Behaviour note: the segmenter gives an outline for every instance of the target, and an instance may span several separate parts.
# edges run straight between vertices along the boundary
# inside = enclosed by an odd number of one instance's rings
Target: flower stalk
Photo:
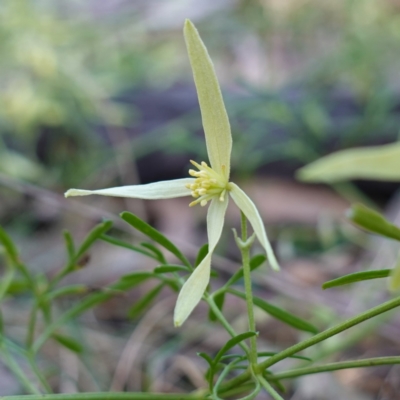
[[[254,234],[248,238],[247,227],[247,219],[243,212],[241,212],[241,238],[239,238],[235,230],[233,230],[236,243],[241,253],[242,258],[243,272],[245,287],[246,301],[248,320],[248,327],[249,331],[256,332],[256,327],[254,315],[254,309],[251,278],[250,261],[250,248],[254,241]],[[252,370],[257,364],[257,343],[256,336],[252,336],[250,339],[250,359],[249,359]]]

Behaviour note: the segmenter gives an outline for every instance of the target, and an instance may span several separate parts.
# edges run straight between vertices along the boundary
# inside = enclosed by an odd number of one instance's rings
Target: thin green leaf
[[[139,300],[129,309],[128,314],[129,318],[133,319],[137,317],[145,308],[147,308],[160,292],[164,286],[164,283],[161,283],[155,287],[147,293]]]
[[[222,356],[220,359],[220,361],[223,361],[229,359],[240,359],[242,360],[247,359],[247,355],[245,356],[244,356],[241,354],[229,354]]]
[[[80,246],[75,256],[74,261],[74,262],[78,262],[79,260],[82,256],[93,244],[96,241],[106,232],[112,227],[112,221],[106,221],[104,222],[99,224],[95,227],[92,230],[86,237]]]
[[[258,357],[270,357],[275,355],[279,353],[276,352],[260,352],[256,354],[258,354]],[[311,362],[313,361],[312,359],[307,357],[297,355],[293,355],[288,357],[289,358],[298,359]]]
[[[77,285],[72,285],[63,287],[58,289],[56,289],[47,294],[47,299],[50,301],[62,296],[72,295],[76,295],[86,293],[88,290],[87,286],[82,284],[75,284]]]
[[[231,358],[236,358],[241,360],[242,361],[247,360],[247,355],[244,356],[240,354],[227,354],[222,357],[221,356],[221,361]],[[272,351],[261,351],[257,353],[257,357],[271,357],[279,353]],[[302,356],[290,356],[287,358],[295,358],[301,360],[308,361],[312,362],[311,358],[306,357]]]
[[[223,355],[225,356],[221,357],[221,361],[226,360],[224,359],[237,358],[243,360],[247,359],[247,355],[245,356],[238,354],[230,354],[228,355]],[[258,352],[257,355],[259,357],[270,357],[275,355],[279,353],[276,352]],[[302,356],[294,355],[287,358],[290,358],[299,359],[311,362],[313,360],[312,359]]]
[[[326,289],[334,287],[353,283],[361,281],[383,278],[389,277],[392,269],[383,269],[381,270],[363,271],[350,274],[344,276],[325,282],[322,286],[323,289]]]
[[[348,213],[348,217],[352,222],[370,232],[377,234],[400,241],[400,228],[387,221],[384,216],[373,210],[361,204],[356,204],[351,207]]]
[[[3,344],[4,334],[4,322],[3,315],[1,309],[0,310],[0,346],[4,345]]]
[[[158,261],[159,261],[155,254],[146,251],[140,248],[107,235],[102,235],[101,234],[100,239],[108,243],[121,247],[128,249],[141,254],[145,255]]]
[[[55,332],[52,336],[58,343],[70,350],[76,353],[82,353],[84,349],[81,343],[80,343],[74,339],[68,336],[63,335],[56,333]]]
[[[195,262],[195,267],[197,267],[205,257],[208,253],[209,245],[207,244],[209,243],[205,244],[199,249]]]
[[[16,270],[12,266],[8,266],[4,274],[1,278],[0,283],[0,302],[1,302],[9,290],[9,288],[14,278]]]
[[[216,365],[220,360],[223,355],[232,348],[241,342],[249,338],[257,335],[259,333],[250,331],[249,332],[245,332],[238,335],[232,338],[226,342],[226,343],[220,350],[214,358],[213,363],[213,365]]]
[[[186,266],[176,265],[165,265],[157,267],[154,269],[154,273],[161,274],[167,273],[180,272],[182,271],[188,273],[186,272],[190,272],[190,271]]]
[[[280,381],[276,379],[272,382],[269,382],[278,388],[282,393],[286,393],[287,391],[285,387]],[[263,376],[269,381],[274,378],[274,374],[271,372],[267,370],[263,372]]]
[[[162,234],[158,231],[132,213],[127,212],[123,212],[120,217],[136,229],[152,239],[153,240],[161,245],[177,257],[181,261],[191,269],[191,265],[187,259],[173,243]]]
[[[258,268],[259,267],[266,261],[267,257],[262,254],[261,254],[254,256],[250,261],[250,270],[252,271]],[[228,281],[224,286],[227,287],[231,286],[233,284],[239,280],[243,278],[243,268],[241,267]]]
[[[218,278],[219,276],[220,275],[216,272],[218,271],[212,270],[210,272],[210,276],[214,278]]]
[[[390,278],[389,282],[388,287],[391,292],[396,292],[400,287],[400,259],[398,259],[395,266],[393,268],[390,273],[391,278]]]
[[[142,246],[150,250],[156,257],[159,262],[163,264],[167,264],[167,262],[163,254],[158,248],[153,245],[149,243],[143,242],[145,243],[141,243],[141,247]]]
[[[0,242],[3,246],[11,261],[14,265],[19,263],[19,256],[17,248],[14,244],[10,237],[2,227],[0,225]]]
[[[254,304],[262,309],[270,315],[279,320],[295,328],[303,331],[310,332],[315,334],[319,332],[315,326],[304,320],[280,308],[269,303],[258,297],[254,296],[253,299]],[[241,292],[237,291],[233,289],[229,289],[229,293],[246,300],[245,294]]]
[[[207,354],[203,352],[198,352],[197,355],[201,357],[206,360],[206,361],[209,365],[210,366],[214,365],[213,364],[213,361],[211,357]]]
[[[80,302],[67,311],[47,327],[42,334],[38,337],[33,346],[32,350],[35,354],[46,341],[57,329],[71,319],[74,318],[97,305],[102,303],[108,300],[117,294],[129,290],[138,285],[146,280],[155,276],[152,272],[138,272],[136,273],[130,274],[123,277],[115,283],[105,288],[86,297]]]
[[[65,243],[67,251],[69,261],[72,262],[72,260],[74,260],[76,249],[75,251],[75,246],[73,238],[70,232],[66,230],[63,233]]]
[[[14,279],[14,280],[10,282],[9,287],[8,285],[7,293],[11,295],[19,294],[25,292],[30,289],[30,283],[25,280],[18,279]]]
[[[122,276],[119,281],[112,285],[113,289],[118,288],[117,290],[126,290],[138,285],[146,280],[150,278],[155,277],[155,274],[152,272],[143,271],[139,271],[133,273]]]
[[[215,304],[218,308],[218,309],[222,311],[223,306],[225,298],[225,292],[221,292],[219,293],[213,297]],[[212,321],[216,321],[217,319],[216,315],[215,314],[211,308],[209,310],[209,319]]]

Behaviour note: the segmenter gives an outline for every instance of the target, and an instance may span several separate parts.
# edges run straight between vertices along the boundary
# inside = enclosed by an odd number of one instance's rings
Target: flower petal
[[[197,30],[190,20],[185,20],[184,33],[188,53],[193,73],[199,101],[208,154],[211,167],[219,173],[224,173],[223,165],[225,168],[225,176],[229,179],[231,149],[232,145],[231,131],[229,121],[218,82],[213,65],[206,48],[199,35]]]
[[[124,197],[146,199],[163,199],[187,196],[191,195],[191,191],[185,185],[194,183],[194,178],[184,178],[182,179],[163,181],[141,185],[124,186],[104,189],[96,190],[92,190],[70,189],[65,193],[65,197],[76,196],[85,196],[94,194],[107,196]]]
[[[209,252],[184,284],[179,294],[174,312],[174,324],[177,328],[182,325],[202,298],[210,279],[210,269],[212,252]]]
[[[400,181],[400,143],[396,142],[388,145],[375,146],[342,150],[317,160],[309,164],[297,171],[297,176],[300,180],[312,182],[328,182],[326,183],[355,179],[371,179],[387,181]]]
[[[217,198],[212,199],[207,216],[207,226],[209,245],[209,252],[182,287],[177,300],[174,313],[174,323],[176,327],[181,326],[185,321],[200,301],[209,282],[210,274],[211,256],[220,238],[224,222],[225,213],[228,205],[229,199],[226,195],[222,202]]]
[[[224,200],[221,201],[217,198],[212,199],[211,203],[208,210],[207,217],[207,229],[209,245],[209,252],[213,252],[219,240],[221,235],[224,222],[225,215],[229,200],[229,196],[225,196]]]
[[[249,221],[259,241],[266,251],[269,263],[274,270],[279,270],[279,265],[277,261],[271,246],[268,240],[262,219],[255,205],[252,201],[246,194],[246,193],[235,184],[231,182],[229,187],[231,188],[230,193],[232,198],[236,204],[241,210]]]

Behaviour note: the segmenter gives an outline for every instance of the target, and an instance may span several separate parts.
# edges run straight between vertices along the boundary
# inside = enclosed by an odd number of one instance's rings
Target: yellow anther
[[[189,204],[192,206],[199,204],[204,207],[207,203],[207,202],[214,198],[218,198],[220,201],[224,201],[226,192],[229,183],[227,178],[225,175],[225,168],[222,169],[222,174],[217,172],[208,166],[204,161],[199,164],[191,160],[190,162],[199,170],[197,171],[192,169],[188,170],[190,175],[196,178],[193,183],[189,184],[191,186],[187,186],[191,191],[192,196],[198,199]]]

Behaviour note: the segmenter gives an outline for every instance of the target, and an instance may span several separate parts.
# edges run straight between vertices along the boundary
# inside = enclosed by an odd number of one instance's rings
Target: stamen
[[[193,206],[200,203],[201,206],[205,206],[207,202],[214,198],[218,198],[222,202],[225,198],[227,187],[229,183],[225,173],[226,171],[226,167],[222,165],[222,174],[217,172],[210,167],[209,167],[207,163],[203,161],[199,164],[192,160],[190,162],[199,170],[197,171],[192,169],[188,170],[190,175],[196,178],[193,183],[187,184],[186,187],[190,189],[192,196],[197,199],[188,206]]]

